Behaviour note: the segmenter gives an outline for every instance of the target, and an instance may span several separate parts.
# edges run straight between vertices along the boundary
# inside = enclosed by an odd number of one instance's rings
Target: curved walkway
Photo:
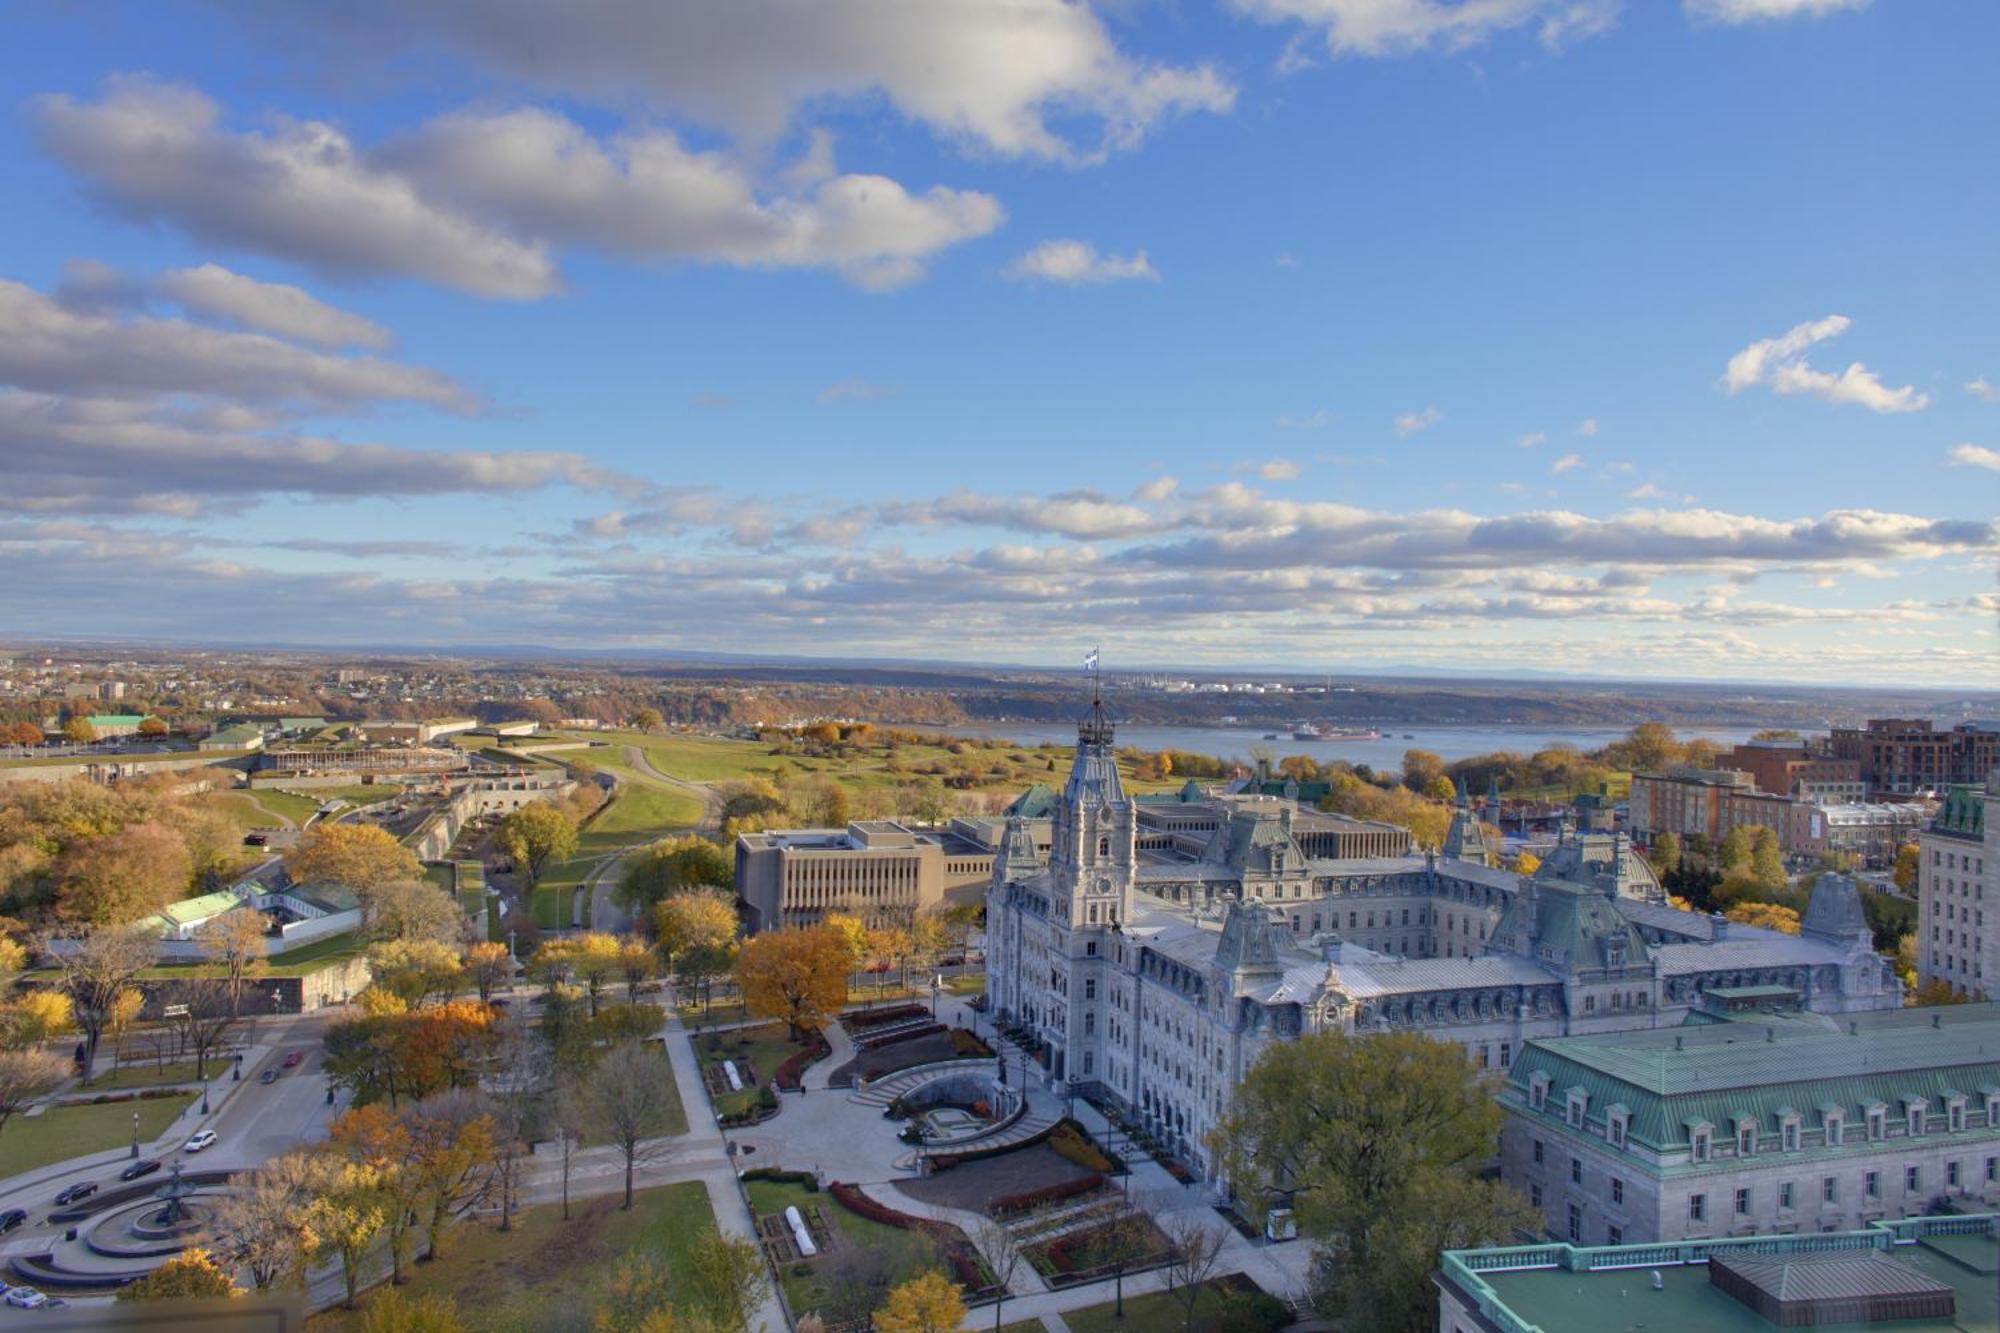
[[[831,1074],[855,1058],[856,1050],[843,1025],[837,1022],[828,1025],[825,1032],[831,1049],[829,1055],[810,1066],[801,1077],[801,1088],[807,1092],[828,1090]]]
[[[724,798],[709,784],[692,782],[672,775],[658,768],[652,761],[650,752],[643,747],[629,745],[624,748],[628,763],[633,768],[659,780],[662,784],[700,800],[705,810],[698,827],[702,832],[715,832],[721,827]]]

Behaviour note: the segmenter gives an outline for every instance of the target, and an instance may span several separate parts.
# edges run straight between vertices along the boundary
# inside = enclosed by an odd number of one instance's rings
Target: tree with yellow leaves
[[[830,912],[823,915],[821,926],[838,936],[848,953],[848,971],[859,971],[879,955],[872,934],[860,916],[849,912]]]
[[[883,1307],[873,1315],[875,1333],[954,1333],[966,1319],[967,1311],[960,1287],[939,1270],[929,1270],[891,1289]]]
[[[348,1310],[355,1308],[361,1267],[388,1219],[377,1173],[369,1166],[349,1161],[335,1161],[325,1191],[314,1198],[306,1210],[304,1227],[313,1240],[316,1255],[331,1253],[340,1261]]]
[[[73,1011],[70,999],[60,992],[45,990],[28,991],[0,1009],[0,1048],[13,1050],[36,1046],[73,1026]],[[112,1014],[107,1015],[106,1030],[111,1031],[113,1021],[125,996],[141,997],[137,990],[127,990],[114,1002]]]
[[[1742,902],[1728,909],[1724,916],[1729,921],[1790,934],[1800,934],[1801,920],[1799,911],[1781,905],[1763,902]]]
[[[285,855],[285,866],[293,881],[303,884],[327,884],[347,887],[363,897],[365,910],[369,891],[388,884],[421,879],[424,873],[416,855],[385,830],[372,824],[335,823],[315,825]]]
[[[656,942],[669,975],[674,975],[679,964],[691,954],[707,952],[721,954],[734,943],[740,925],[733,901],[725,894],[710,888],[676,893],[660,901],[652,912]]]
[[[1514,869],[1517,874],[1531,876],[1542,866],[1542,860],[1535,854],[1524,850],[1515,859]]]
[[[375,1297],[361,1318],[360,1333],[467,1333],[467,1327],[450,1297],[437,1293],[411,1298],[392,1288]]]
[[[838,933],[823,926],[806,929],[786,929],[760,933],[746,943],[736,965],[736,975],[747,1009],[756,1016],[785,1020],[795,1038],[824,1025],[846,1001],[850,951]]]
[[[162,1264],[147,1276],[120,1289],[116,1299],[120,1301],[135,1301],[153,1299],[212,1299],[242,1295],[231,1275],[216,1263],[203,1248],[191,1248]]]
[[[489,1002],[501,983],[512,979],[513,961],[506,945],[496,942],[481,941],[467,947],[463,963],[464,972],[472,979],[481,1002]]]

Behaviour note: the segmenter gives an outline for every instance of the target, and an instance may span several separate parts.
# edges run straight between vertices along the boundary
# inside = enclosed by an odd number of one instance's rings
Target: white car
[[[217,1134],[212,1130],[204,1130],[199,1132],[189,1139],[185,1145],[184,1150],[189,1153],[197,1153],[212,1145],[217,1140]]]
[[[35,1288],[24,1286],[15,1286],[6,1291],[6,1300],[8,1304],[21,1308],[35,1308],[47,1303],[49,1298]]]

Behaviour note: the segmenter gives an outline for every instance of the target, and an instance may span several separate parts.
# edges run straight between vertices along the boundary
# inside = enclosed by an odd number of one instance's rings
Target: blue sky
[[[1221,3],[888,0],[536,3],[213,3],[16,7],[0,58],[0,154],[11,201],[0,222],[0,617],[18,632],[344,643],[495,643],[1068,661],[1066,642],[1104,642],[1109,660],[1206,664],[1517,666],[1653,675],[1992,684],[2000,539],[2000,184],[1988,168],[2000,99],[1987,66],[2000,11],[1972,0],[1225,0]]]

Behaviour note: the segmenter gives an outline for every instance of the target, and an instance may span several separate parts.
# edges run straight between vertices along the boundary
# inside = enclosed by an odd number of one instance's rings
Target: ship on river
[[[1299,725],[1292,732],[1293,739],[1301,741],[1373,741],[1381,738],[1381,732],[1371,728],[1346,728],[1330,726],[1323,727],[1315,723],[1308,722]]]

